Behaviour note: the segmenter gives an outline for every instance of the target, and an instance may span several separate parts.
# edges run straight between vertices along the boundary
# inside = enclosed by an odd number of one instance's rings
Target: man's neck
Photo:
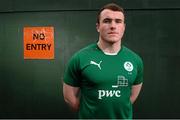
[[[121,42],[120,41],[115,43],[110,43],[99,40],[97,44],[100,49],[105,53],[118,53],[120,51],[121,47]]]

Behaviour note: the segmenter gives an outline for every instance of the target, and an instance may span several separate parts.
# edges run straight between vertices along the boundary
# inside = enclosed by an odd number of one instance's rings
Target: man
[[[97,19],[96,27],[99,34],[99,41],[77,52],[71,59],[67,67],[64,77],[63,92],[65,100],[72,109],[79,112],[79,118],[120,118],[127,119],[132,118],[132,105],[138,96],[142,86],[143,78],[143,64],[141,58],[136,54],[129,49],[120,44],[125,30],[125,19],[124,10],[119,6],[113,3],[104,6],[99,12]]]

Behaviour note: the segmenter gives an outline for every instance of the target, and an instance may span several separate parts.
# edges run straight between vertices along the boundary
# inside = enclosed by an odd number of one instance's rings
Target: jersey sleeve
[[[77,54],[75,54],[75,56],[74,54],[68,63],[67,66],[65,70],[64,78],[64,82],[67,84],[75,87],[79,87],[80,85],[80,74],[79,63],[79,59]]]
[[[138,71],[137,69],[137,75],[135,80],[133,84],[135,85],[139,84],[143,82],[143,70],[144,68],[142,59],[139,57],[138,56],[137,63],[137,67]]]

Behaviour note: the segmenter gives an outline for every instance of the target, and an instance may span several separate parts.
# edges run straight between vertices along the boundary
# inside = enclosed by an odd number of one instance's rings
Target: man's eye
[[[106,23],[110,23],[112,21],[110,19],[106,19],[102,22]]]
[[[114,21],[117,23],[122,23],[122,20],[118,20],[120,19]]]

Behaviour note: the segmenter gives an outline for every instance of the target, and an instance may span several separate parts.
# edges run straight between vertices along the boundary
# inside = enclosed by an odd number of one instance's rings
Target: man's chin
[[[109,39],[108,42],[113,44],[119,42],[121,40],[113,39]]]

